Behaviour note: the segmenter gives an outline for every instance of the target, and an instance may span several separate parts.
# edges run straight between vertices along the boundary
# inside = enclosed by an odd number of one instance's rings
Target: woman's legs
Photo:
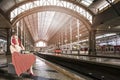
[[[33,74],[35,74],[33,72],[32,65],[30,68],[30,73]]]
[[[30,75],[34,76],[33,70],[32,67],[32,65],[28,71],[27,71]]]

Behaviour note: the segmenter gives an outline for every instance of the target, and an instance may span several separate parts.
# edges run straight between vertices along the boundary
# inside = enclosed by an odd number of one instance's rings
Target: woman
[[[32,77],[34,75],[32,70],[32,66],[34,63],[36,59],[34,55],[32,54],[21,54],[21,50],[25,50],[25,49],[22,44],[19,38],[18,39],[18,35],[17,37],[15,33],[14,35],[12,35],[11,39],[11,43],[10,48],[12,56],[12,64],[14,65],[16,73],[18,76],[23,73],[27,71]]]

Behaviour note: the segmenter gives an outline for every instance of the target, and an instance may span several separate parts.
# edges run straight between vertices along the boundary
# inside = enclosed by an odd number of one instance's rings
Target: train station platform
[[[19,77],[14,74],[12,74],[8,73],[8,66],[6,65],[7,61],[7,60],[5,55],[0,55],[0,80],[87,80],[83,78],[75,75],[75,74],[69,71],[65,71],[67,70],[61,68],[58,66],[43,59],[37,56],[36,55],[37,59],[36,57],[36,62],[33,67],[33,69],[35,76],[32,77],[30,76],[26,73],[23,74]]]
[[[24,73],[18,77],[17,75],[13,73],[9,73],[9,69],[10,69],[7,63],[7,60],[6,55],[0,55],[0,80],[119,80],[120,66],[119,59],[120,61],[119,57],[98,56],[80,55],[79,56],[73,55],[58,55],[43,53],[35,53],[36,57],[36,61],[33,66],[33,69],[35,76],[31,76],[27,73]]]

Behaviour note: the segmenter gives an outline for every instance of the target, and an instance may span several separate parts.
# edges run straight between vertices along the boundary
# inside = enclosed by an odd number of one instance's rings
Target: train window
[[[97,50],[100,51],[100,49]]]
[[[108,51],[111,51],[111,48],[108,48]]]
[[[119,51],[119,48],[117,48],[117,51]]]
[[[106,50],[107,52],[107,47]]]
[[[114,51],[113,47],[112,49],[111,47],[111,51]]]

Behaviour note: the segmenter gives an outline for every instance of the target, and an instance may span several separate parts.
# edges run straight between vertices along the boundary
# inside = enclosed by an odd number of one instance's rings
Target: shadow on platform
[[[46,78],[39,76],[31,76],[28,74],[23,74],[19,77],[16,75],[10,74],[6,71],[8,70],[4,70],[0,69],[0,77],[1,75],[0,79],[13,80],[23,80],[27,79],[38,80],[59,80],[57,79],[50,78]]]

